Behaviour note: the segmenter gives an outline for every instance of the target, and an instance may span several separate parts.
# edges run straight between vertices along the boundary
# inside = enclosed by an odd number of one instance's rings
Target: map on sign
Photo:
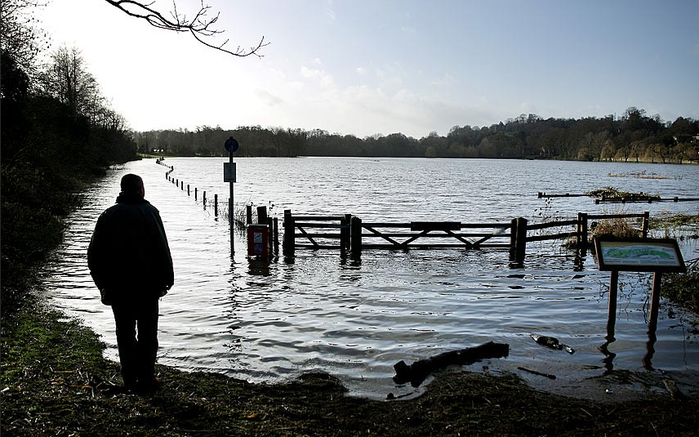
[[[645,239],[611,240],[597,239],[595,243],[600,270],[660,271],[672,271],[679,272],[685,270],[684,263],[676,241],[671,239]]]

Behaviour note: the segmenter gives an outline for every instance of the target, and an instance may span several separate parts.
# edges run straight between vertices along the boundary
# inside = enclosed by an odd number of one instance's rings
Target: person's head
[[[142,197],[146,196],[145,195],[145,190],[142,178],[137,175],[133,174],[128,174],[123,176],[121,180],[121,192],[128,194],[136,194]]]

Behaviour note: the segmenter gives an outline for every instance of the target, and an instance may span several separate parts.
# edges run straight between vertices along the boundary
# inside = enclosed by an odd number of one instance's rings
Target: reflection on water
[[[652,362],[653,356],[655,352],[654,346],[657,340],[657,338],[654,330],[648,330],[648,340],[646,344],[646,353],[642,359],[643,367],[649,370],[653,370]]]
[[[166,180],[164,167],[142,160],[115,170],[86,193],[86,205],[71,216],[64,245],[48,266],[50,288],[57,304],[95,329],[108,345],[107,356],[117,358],[111,312],[101,304],[86,267],[85,252],[98,214],[115,201],[119,179],[126,172],[136,172],[144,177],[147,198],[161,211],[175,263],[175,286],[161,304],[159,363],[191,370],[210,370],[253,381],[277,381],[311,370],[323,370],[340,377],[354,393],[383,399],[390,392],[400,396],[416,392],[413,387],[393,383],[393,365],[493,341],[510,345],[510,356],[473,364],[468,368],[515,372],[535,386],[544,378],[518,371],[518,367],[556,376],[557,387],[574,387],[582,380],[612,369],[642,370],[642,358],[652,349],[653,368],[668,372],[699,371],[699,349],[695,336],[688,333],[688,316],[675,308],[672,318],[662,305],[655,339],[648,345],[646,319],[649,274],[622,273],[615,331],[608,332],[608,273],[598,271],[591,256],[578,256],[551,242],[530,244],[523,268],[511,269],[507,250],[364,251],[360,262],[343,259],[334,251],[298,251],[293,262],[247,260],[243,233],[235,236],[236,254],[231,259],[228,224],[213,217],[211,211]],[[612,185],[624,190],[659,193],[663,196],[698,197],[688,192],[699,185],[699,169],[695,166],[653,166],[654,173],[679,172],[683,178],[656,181],[629,179],[606,180],[606,174],[636,172],[641,165],[629,165],[620,170],[606,164],[515,161],[308,159],[239,159],[235,199],[273,206],[272,216],[288,208],[300,213],[351,213],[368,220],[402,221],[407,220],[494,221],[521,216],[536,219],[573,216],[579,211],[594,213],[610,212],[613,207],[596,205],[588,198],[568,198],[545,205],[536,192],[577,192]],[[208,194],[228,192],[222,176],[222,159],[166,159],[180,179]],[[625,212],[696,211],[696,205],[683,204],[624,205]],[[574,355],[541,347],[530,339],[531,332],[552,336],[576,349]],[[697,257],[697,247],[685,246],[685,260]]]

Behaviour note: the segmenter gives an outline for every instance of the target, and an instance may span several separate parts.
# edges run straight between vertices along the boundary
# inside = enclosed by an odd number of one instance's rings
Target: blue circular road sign
[[[232,137],[230,137],[226,140],[225,145],[225,147],[227,151],[232,153],[233,152],[237,151],[239,147],[239,144],[237,140]]]

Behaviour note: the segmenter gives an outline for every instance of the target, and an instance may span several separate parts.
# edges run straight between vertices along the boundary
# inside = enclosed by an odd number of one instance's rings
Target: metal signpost
[[[619,271],[647,272],[654,272],[650,314],[648,328],[649,339],[647,356],[643,360],[644,366],[649,368],[651,359],[654,351],[653,346],[657,325],[661,283],[661,276],[663,272],[671,272],[682,273],[686,271],[686,267],[676,240],[672,239],[659,239],[637,238],[622,239],[614,238],[595,238],[594,242],[599,270],[612,272],[609,290],[609,298],[607,332],[607,343],[614,341],[614,328],[616,317],[618,277]]]
[[[226,141],[224,145],[229,154],[229,162],[224,164],[224,182],[229,182],[229,189],[230,193],[229,198],[229,217],[230,233],[231,255],[232,257],[234,253],[234,187],[234,183],[236,180],[236,169],[235,164],[233,161],[233,153],[239,149],[239,142],[231,136]]]

